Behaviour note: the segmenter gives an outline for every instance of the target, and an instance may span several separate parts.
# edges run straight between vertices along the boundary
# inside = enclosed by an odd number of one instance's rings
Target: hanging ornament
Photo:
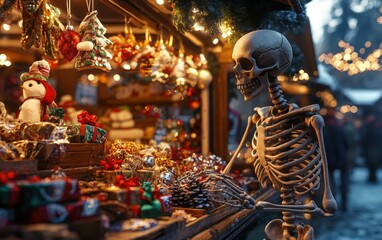
[[[170,78],[170,75],[173,71],[176,60],[173,54],[169,51],[167,46],[166,45],[163,40],[163,32],[161,28],[160,35],[160,39],[158,49],[155,55],[155,59],[154,64],[153,71],[152,75],[155,77],[151,80],[154,81],[158,81],[164,83],[168,82]],[[172,35],[170,38],[169,44],[172,44]]]
[[[205,54],[200,54],[200,60],[198,64],[200,67],[199,66],[198,82],[198,87],[201,89],[203,89],[210,84],[213,78],[212,74],[211,73],[208,69],[208,64],[207,60],[204,55]]]
[[[118,36],[113,36],[109,38],[113,43],[113,48],[112,48],[114,52],[113,59],[115,62],[123,67],[125,64],[129,64],[129,63],[134,57],[138,53],[136,40],[131,27],[129,24],[130,22],[125,16],[124,21],[125,21],[125,25],[124,36],[121,34],[116,35]]]
[[[152,155],[146,155],[142,157],[143,166],[146,168],[153,168],[155,165],[155,157]]]
[[[43,52],[46,58],[52,59],[56,59],[58,56],[58,51],[57,47],[60,33],[65,28],[59,20],[60,10],[52,5],[46,0],[41,0],[39,1],[18,1],[18,6],[20,9],[22,16],[22,23],[21,43],[24,50],[29,50],[33,46],[37,48],[42,47]]]
[[[200,99],[195,99],[191,100],[189,104],[191,109],[198,109],[200,107],[201,103]]]
[[[82,37],[81,41],[77,45],[77,49],[79,52],[76,58],[75,67],[77,70],[94,69],[99,69],[107,72],[111,70],[111,66],[108,60],[112,59],[112,55],[104,48],[108,45],[110,45],[113,43],[103,35],[106,33],[106,28],[102,24],[97,17],[98,12],[94,8],[94,0],[86,0],[88,9],[88,13],[83,20],[80,25],[80,33]]]
[[[151,75],[154,61],[155,59],[154,55],[155,51],[155,48],[150,45],[151,40],[151,36],[147,27],[146,28],[145,35],[145,39],[144,46],[139,54],[139,71],[142,75],[143,77],[147,77]]]
[[[213,78],[213,77],[210,71],[206,69],[200,69],[198,75],[198,86],[200,89],[204,89],[205,87],[209,85]]]
[[[61,32],[59,39],[59,48],[60,52],[63,56],[68,62],[72,61],[76,56],[78,54],[77,45],[81,40],[81,35],[77,32],[74,31],[74,27],[70,24],[71,14],[71,0],[66,0],[67,14],[67,22],[66,31]]]
[[[174,67],[172,74],[172,76],[176,79],[182,78],[185,79],[186,75],[186,70],[184,56],[182,51],[180,50],[178,58],[175,66]]]

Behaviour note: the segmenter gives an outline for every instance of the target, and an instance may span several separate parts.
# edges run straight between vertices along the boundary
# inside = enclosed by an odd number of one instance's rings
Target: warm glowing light
[[[303,81],[308,81],[310,78],[309,74],[308,74],[302,69],[300,69],[298,73],[299,74],[297,74],[292,77],[292,81],[300,81],[305,80]]]
[[[216,44],[214,45],[218,44],[219,40],[220,39],[216,38],[213,40],[213,44]]]
[[[377,22],[378,24],[382,24],[382,16],[381,16],[377,18]]]
[[[352,113],[357,113],[358,111],[358,107],[356,106],[352,106],[351,105],[350,110]]]
[[[11,27],[12,26],[6,23],[3,23],[2,26],[3,30],[8,31],[10,31]]]
[[[90,81],[94,81],[95,77],[93,74],[89,74],[88,77],[89,82]]]
[[[316,94],[316,96],[320,98],[323,103],[324,106],[333,108],[337,107],[337,101],[333,95],[330,91],[318,91]]]
[[[21,19],[18,23],[18,25],[21,29],[23,25],[23,21]]]
[[[341,40],[338,45],[343,48],[343,51],[335,54],[331,53],[319,55],[319,61],[324,62],[331,65],[338,70],[343,72],[347,72],[349,75],[353,75],[368,71],[381,71],[381,65],[379,64],[380,58],[382,54],[382,49],[377,49],[373,51],[368,55],[364,58],[360,57],[358,53],[356,52],[354,47],[347,43]],[[370,48],[372,44],[371,41],[366,41],[364,45],[366,47],[360,49],[359,52],[361,54],[365,54],[366,48]]]
[[[197,134],[195,133],[191,133],[190,137],[193,139],[196,139],[197,138]]]
[[[224,39],[230,36],[231,34],[232,36],[232,27],[227,24],[228,23],[224,23],[220,25],[220,30],[222,34],[222,38],[224,38]]]
[[[123,69],[127,70],[131,70],[131,68],[130,64],[126,63],[124,63],[122,67]]]
[[[200,23],[196,22],[193,26],[192,28],[196,31],[204,31],[205,29]]]
[[[114,81],[120,81],[121,80],[121,76],[119,74],[115,74],[113,77]]]
[[[338,43],[338,46],[342,48],[345,47],[345,42],[342,40],[341,39]]]
[[[4,66],[9,67],[11,65],[11,61],[6,58],[8,57],[4,54],[0,54],[0,66]]]
[[[163,5],[164,4],[164,0],[156,0],[156,3],[160,5]]]

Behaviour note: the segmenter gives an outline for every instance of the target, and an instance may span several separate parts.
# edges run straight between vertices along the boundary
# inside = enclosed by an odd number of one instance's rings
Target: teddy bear
[[[50,68],[49,63],[45,60],[41,60],[39,61],[35,61],[30,67],[28,72],[21,74],[20,79],[22,83],[21,87],[23,92],[23,97],[24,99],[22,105],[20,106],[20,110],[18,118],[19,119],[25,122],[39,122],[48,116],[48,108],[50,105],[54,105],[54,100],[56,96],[56,93],[53,87],[48,84],[47,80],[49,76],[50,72]]]

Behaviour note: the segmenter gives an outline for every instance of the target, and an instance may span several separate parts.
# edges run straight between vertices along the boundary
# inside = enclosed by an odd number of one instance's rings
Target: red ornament
[[[200,101],[196,100],[192,100],[194,101],[190,101],[190,105],[191,109],[198,109],[200,106]]]
[[[61,33],[59,39],[59,49],[61,53],[68,62],[72,61],[77,55],[78,54],[77,45],[81,40],[81,36],[79,33],[72,30],[66,30]]]
[[[52,70],[56,70],[58,68],[59,64],[59,60],[57,59],[46,59],[50,66],[51,71]]]
[[[124,46],[121,50],[121,57],[122,61],[129,61],[138,53],[132,45],[128,44]]]

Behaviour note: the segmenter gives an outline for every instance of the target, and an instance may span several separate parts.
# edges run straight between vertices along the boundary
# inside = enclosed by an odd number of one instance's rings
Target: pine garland
[[[297,33],[302,31],[306,22],[306,16],[304,12],[298,14],[290,9],[277,9],[276,5],[281,5],[269,0],[181,0],[169,0],[173,7],[172,15],[175,26],[183,32],[192,30],[195,23],[197,23],[204,27],[210,34],[215,35],[220,34],[220,25],[223,23],[233,27],[232,34],[228,40],[234,42],[243,35],[248,32],[258,29],[272,29],[280,32],[291,31]],[[302,0],[300,4],[304,5],[311,0]]]

